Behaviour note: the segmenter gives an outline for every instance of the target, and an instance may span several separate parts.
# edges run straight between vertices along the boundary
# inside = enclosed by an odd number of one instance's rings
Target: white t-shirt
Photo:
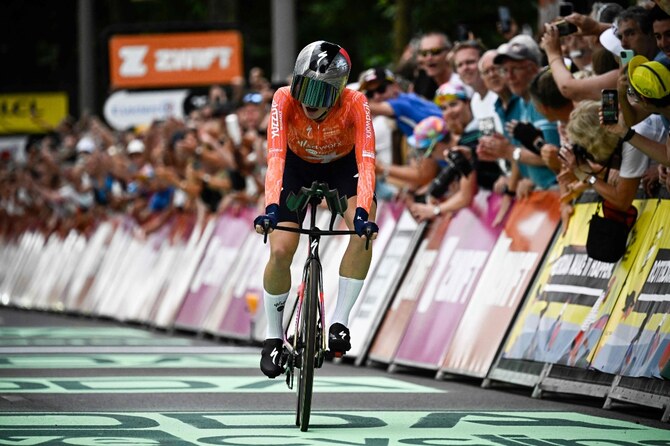
[[[623,178],[641,178],[650,165],[650,158],[631,144],[624,141],[622,151],[622,161],[619,173],[619,176]],[[668,134],[660,115],[651,115],[633,127],[636,132],[649,139],[656,141],[666,141]]]
[[[474,120],[478,121],[483,118],[491,117],[494,119],[495,129],[497,133],[503,133],[503,127],[500,118],[495,110],[495,103],[498,98],[498,95],[490,89],[482,99],[481,95],[477,92],[474,93],[471,100],[471,108]]]

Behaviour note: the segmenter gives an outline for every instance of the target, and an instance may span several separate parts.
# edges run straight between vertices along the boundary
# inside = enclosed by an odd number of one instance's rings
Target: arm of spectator
[[[370,112],[373,116],[380,115],[394,117],[395,115],[394,111],[390,104],[386,101],[378,102],[373,101],[369,101],[368,106],[369,104]]]
[[[472,172],[469,176],[462,176],[459,180],[458,190],[447,198],[445,201],[436,204],[430,203],[412,203],[409,209],[415,219],[419,222],[432,220],[439,215],[450,215],[461,209],[469,206],[472,202],[477,189],[476,172]],[[436,213],[436,209],[439,209],[439,214]]]
[[[593,174],[581,171],[577,164],[574,153],[566,147],[561,147],[560,152],[561,156],[564,160],[564,166],[569,169],[583,182],[592,175],[596,176],[596,182],[591,187],[604,199],[612,203],[614,207],[625,212],[630,207],[636,195],[641,178],[623,178],[618,176],[615,180],[615,171],[611,171],[607,182]]]
[[[646,170],[641,179],[641,184],[644,190],[647,197],[655,197],[659,190],[659,171],[656,164],[653,164]]]
[[[509,193],[503,193],[499,209],[492,223],[495,228],[503,222],[505,217],[511,208],[516,195],[517,187],[521,177],[521,174],[517,163],[513,162],[512,165],[509,177],[505,178],[505,184]],[[502,181],[499,181],[494,188],[499,186]]]
[[[636,132],[628,142],[633,146],[648,156],[653,160],[661,164],[670,165],[670,159],[666,146],[667,143],[652,140]],[[623,138],[628,132],[630,128],[623,123],[624,121],[623,113],[620,113],[618,122],[615,124],[611,124],[607,125],[603,123],[602,111],[599,111],[599,116],[602,127],[621,138]]]
[[[620,68],[617,80],[617,86],[620,114],[619,122],[623,122],[629,127],[639,123],[650,115],[650,113],[643,110],[638,106],[634,105],[628,98],[628,90],[630,86],[627,73],[627,65]]]
[[[90,120],[90,125],[91,129],[95,135],[99,137],[104,143],[104,147],[108,147],[114,144],[116,139],[112,130],[108,127],[96,116],[92,116]]]
[[[544,166],[544,162],[539,155],[523,147],[515,147],[504,135],[495,132],[493,135],[480,137],[477,149],[477,154],[479,159],[485,161],[495,161],[499,159],[504,159],[509,161],[513,161],[515,150],[520,149],[518,162],[529,165],[540,166]]]
[[[545,165],[555,173],[558,174],[562,167],[558,153],[559,148],[552,144],[544,144],[540,151],[540,155]]]
[[[199,134],[200,141],[213,149],[211,150],[203,150],[200,148],[196,148],[196,154],[201,157],[203,162],[217,169],[235,168],[237,166],[234,157],[234,147],[231,139],[227,139],[222,143],[209,133],[210,132],[202,131]]]
[[[535,188],[535,183],[529,178],[521,178],[518,183],[516,189],[516,199],[522,200],[528,198],[532,192]]]
[[[380,162],[377,162],[375,169],[378,174],[386,176],[388,181],[392,183],[410,187],[412,189],[416,189],[429,183],[435,178],[439,171],[439,166],[435,159],[431,158],[422,158],[416,164],[406,165],[385,165]]]
[[[577,13],[573,13],[564,18],[566,21],[577,26],[578,30],[577,34],[585,35],[598,36],[612,26],[607,23],[599,22],[590,17],[590,16]]]
[[[663,186],[668,190],[670,190],[670,170],[668,166],[662,165],[658,165],[657,167],[659,175],[659,183]]]
[[[615,88],[619,75],[617,70],[612,70],[602,74],[581,79],[575,79],[570,72],[563,61],[563,54],[561,50],[561,43],[556,26],[548,23],[544,25],[545,29],[540,45],[547,54],[548,63],[551,68],[551,74],[563,96],[574,101],[580,101],[586,99],[600,100],[600,90],[607,88]]]

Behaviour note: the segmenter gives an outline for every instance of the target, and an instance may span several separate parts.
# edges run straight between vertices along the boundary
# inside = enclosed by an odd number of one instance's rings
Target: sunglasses
[[[375,89],[369,90],[367,90],[365,94],[368,99],[372,99],[376,93],[383,94],[386,92],[387,88],[387,84],[383,84],[381,85]]]
[[[419,55],[424,57],[430,55],[437,55],[443,53],[448,48],[444,47],[439,47],[441,48],[435,48],[419,50],[418,53]]]
[[[263,98],[261,94],[259,93],[249,93],[243,96],[243,103],[246,104],[260,104],[263,102]]]

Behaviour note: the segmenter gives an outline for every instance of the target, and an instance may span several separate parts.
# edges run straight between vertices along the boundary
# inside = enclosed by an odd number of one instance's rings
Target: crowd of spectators
[[[474,38],[452,44],[445,33],[431,32],[421,37],[407,52],[395,76],[367,73],[360,78],[360,87],[368,96],[375,119],[391,116],[382,124],[403,129],[408,122],[415,124],[403,153],[410,156],[378,160],[378,196],[404,196],[417,220],[431,220],[440,215],[451,214],[471,204],[477,191],[486,190],[501,197],[494,205],[494,224],[502,224],[513,200],[525,200],[532,190],[559,190],[563,232],[567,229],[575,200],[588,188],[593,188],[601,198],[606,216],[631,226],[637,213],[632,201],[638,196],[654,197],[668,187],[668,138],[670,107],[670,4],[659,0],[625,8],[616,3],[594,3],[590,14],[572,13],[544,24],[536,36],[513,32],[504,44],[490,49]],[[609,90],[608,104],[614,104],[615,123],[603,122],[603,90]],[[414,102],[433,102],[442,110],[440,119],[424,107],[407,106],[409,91]],[[407,92],[398,93],[394,85],[408,84]],[[412,80],[398,79],[412,72]]]
[[[368,98],[376,135],[378,198],[405,200],[418,221],[430,220],[470,205],[477,191],[483,189],[500,196],[494,223],[501,224],[513,200],[524,200],[532,190],[560,190],[563,228],[567,228],[575,198],[592,186],[614,211],[629,215],[633,200],[641,191],[651,198],[670,185],[668,139],[670,108],[670,21],[665,1],[624,8],[616,3],[595,3],[590,14],[573,13],[545,24],[536,36],[512,32],[504,44],[491,49],[474,37],[453,44],[445,31],[430,31],[412,40],[394,66],[368,67],[351,76],[349,87],[362,91]],[[144,235],[155,230],[177,213],[188,212],[207,217],[241,206],[262,206],[268,114],[275,88],[258,68],[253,68],[246,79],[227,86],[210,86],[208,100],[181,119],[172,119],[122,131],[113,130],[96,116],[68,119],[41,137],[29,140],[23,164],[4,157],[0,161],[0,235],[15,234],[30,228],[66,235],[72,229],[89,234],[100,220],[121,212],[133,218]],[[604,88],[616,90],[621,114],[615,124],[602,124],[601,92]],[[623,50],[632,50],[633,59]]]

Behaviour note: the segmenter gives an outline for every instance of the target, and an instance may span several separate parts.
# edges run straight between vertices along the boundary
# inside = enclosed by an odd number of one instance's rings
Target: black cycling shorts
[[[286,206],[286,201],[290,191],[297,195],[302,187],[310,187],[314,181],[326,182],[330,189],[337,189],[340,195],[349,198],[357,195],[358,171],[354,149],[343,157],[328,163],[311,163],[302,159],[289,149],[287,149],[283,179],[283,185],[280,197],[278,222],[286,221],[300,223],[304,220],[307,207],[299,213],[295,211],[290,211]]]

